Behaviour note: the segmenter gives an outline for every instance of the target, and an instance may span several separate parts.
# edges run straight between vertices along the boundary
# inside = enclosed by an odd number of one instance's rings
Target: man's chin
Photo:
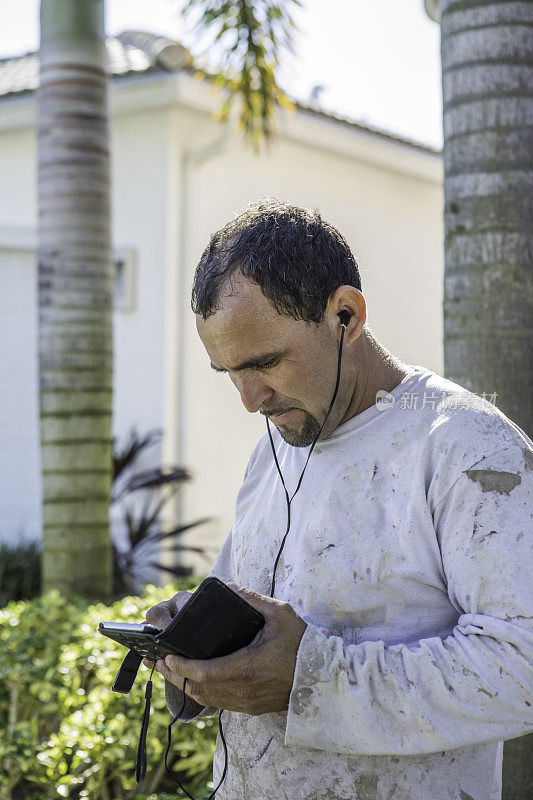
[[[282,438],[290,445],[296,447],[307,447],[311,445],[319,433],[320,427],[317,421],[310,415],[306,415],[303,425],[298,428],[292,428],[281,423],[277,424],[272,420]]]

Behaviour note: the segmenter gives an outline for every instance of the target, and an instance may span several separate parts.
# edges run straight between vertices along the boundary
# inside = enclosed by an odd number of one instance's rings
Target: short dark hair
[[[193,311],[205,319],[217,311],[222,288],[227,279],[237,271],[257,284],[278,313],[309,322],[322,322],[329,297],[340,285],[351,285],[361,291],[361,282],[357,263],[344,237],[334,226],[323,220],[317,210],[311,211],[271,199],[265,199],[251,204],[246,210],[214,234],[202,255],[194,276],[191,304]]]

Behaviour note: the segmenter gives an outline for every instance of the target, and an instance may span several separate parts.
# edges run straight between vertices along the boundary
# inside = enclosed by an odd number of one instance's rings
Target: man
[[[235,522],[211,573],[228,582],[265,617],[266,625],[250,646],[227,657],[206,662],[170,657],[156,666],[166,680],[168,706],[175,714],[182,704],[183,678],[187,679],[184,721],[220,708],[229,755],[228,771],[217,796],[223,800],[490,800],[501,797],[501,741],[533,731],[533,510],[533,444],[527,436],[492,405],[422,367],[404,364],[376,341],[368,327],[357,265],[342,235],[316,214],[271,200],[255,204],[213,236],[196,271],[192,297],[198,331],[214,369],[229,375],[249,413],[261,412],[273,423],[272,444],[291,504],[289,533],[279,556],[287,524],[287,499],[267,435],[253,452],[237,499]],[[148,612],[147,621],[166,626],[189,594],[181,593]],[[224,761],[219,739],[214,760],[214,781],[218,784]],[[340,377],[336,399],[328,416],[340,364]],[[277,556],[274,598],[269,597]],[[319,437],[306,468],[309,446]]]

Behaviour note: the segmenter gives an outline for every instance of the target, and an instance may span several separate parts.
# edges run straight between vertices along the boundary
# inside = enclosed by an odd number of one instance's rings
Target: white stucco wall
[[[138,426],[140,433],[162,425],[162,398],[164,338],[164,267],[166,255],[166,195],[165,188],[168,169],[166,149],[167,129],[167,112],[163,110],[133,113],[114,118],[112,130],[112,189],[113,239],[115,247],[129,247],[135,252],[134,275],[134,300],[132,312],[115,313],[114,339],[115,353],[114,397],[113,408],[115,433],[124,436],[132,425]]]
[[[0,127],[0,225],[35,229],[37,218],[37,207],[35,187],[36,163],[36,139],[34,129],[25,125],[20,127],[10,128]]]
[[[2,246],[2,238],[0,229],[0,474],[0,541],[9,540],[34,539],[39,535],[41,528],[41,498],[37,358],[37,289],[35,279],[35,260],[33,252],[21,248]]]
[[[38,439],[37,349],[37,296],[35,276],[34,232],[36,221],[36,203],[33,188],[35,169],[35,135],[29,127],[0,129],[0,410],[0,541],[36,537],[41,527],[40,492],[40,461]]]

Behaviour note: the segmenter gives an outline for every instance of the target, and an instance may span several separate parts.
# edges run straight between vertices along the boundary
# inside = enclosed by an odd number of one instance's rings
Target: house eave
[[[437,183],[442,181],[442,160],[440,151],[387,132],[368,128],[351,120],[333,116],[321,109],[301,105],[296,105],[296,113],[283,111],[278,115],[277,134],[279,138],[297,142],[343,156],[376,164],[388,169]],[[207,82],[198,80],[191,71],[170,72],[159,70],[149,70],[116,77],[111,81],[110,106],[112,115],[121,116],[147,109],[166,108],[181,106],[201,112],[210,119],[220,102],[220,94]],[[0,130],[35,127],[35,91],[5,95],[0,101]]]

